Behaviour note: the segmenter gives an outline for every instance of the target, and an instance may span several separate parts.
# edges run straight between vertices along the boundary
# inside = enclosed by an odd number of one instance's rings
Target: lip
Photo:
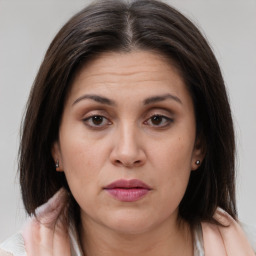
[[[108,192],[111,196],[120,201],[125,202],[133,202],[139,200],[147,195],[152,189],[150,186],[141,181],[137,179],[128,180],[120,179],[104,187],[104,190]]]

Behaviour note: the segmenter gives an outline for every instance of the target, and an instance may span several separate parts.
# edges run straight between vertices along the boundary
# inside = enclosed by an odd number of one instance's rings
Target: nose
[[[116,166],[122,166],[128,168],[139,167],[144,165],[146,161],[146,155],[144,150],[142,141],[138,133],[135,128],[126,126],[121,128],[115,133],[115,137],[113,141],[114,146],[113,147],[110,156],[110,161]]]

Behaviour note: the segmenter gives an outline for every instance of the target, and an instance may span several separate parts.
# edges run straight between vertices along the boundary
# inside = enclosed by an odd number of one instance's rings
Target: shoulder
[[[202,222],[202,228],[203,232],[204,244],[205,251],[207,255],[213,255],[212,252],[218,251],[217,255],[230,255],[234,256],[239,255],[255,255],[255,251],[256,235],[255,229],[246,225],[242,225],[237,221],[232,218],[228,213],[219,208],[218,208],[214,215],[214,219],[222,225],[218,225],[211,223]]]
[[[26,253],[25,249],[24,240],[21,234],[22,233],[16,233],[16,234],[12,236],[0,244],[0,256],[27,256]]]

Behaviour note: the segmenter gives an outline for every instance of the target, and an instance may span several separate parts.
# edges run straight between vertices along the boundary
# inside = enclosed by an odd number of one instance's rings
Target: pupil
[[[160,116],[154,116],[152,119],[152,123],[156,125],[159,125],[162,121],[162,117]]]
[[[97,125],[101,124],[103,120],[104,119],[100,116],[94,116],[93,119],[93,123]]]

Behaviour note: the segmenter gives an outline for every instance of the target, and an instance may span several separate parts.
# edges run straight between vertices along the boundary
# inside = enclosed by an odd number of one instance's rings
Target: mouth
[[[104,190],[110,194],[111,196],[119,201],[126,202],[133,202],[141,199],[147,195],[152,189],[150,186],[141,181],[136,179],[128,180],[121,179],[114,182],[105,187],[104,186]]]

